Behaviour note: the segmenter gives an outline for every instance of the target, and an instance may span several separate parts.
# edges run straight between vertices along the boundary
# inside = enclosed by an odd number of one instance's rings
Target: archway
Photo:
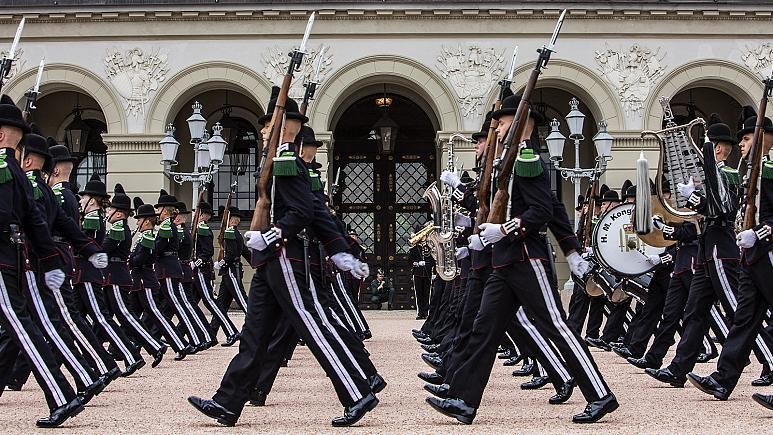
[[[365,249],[366,258],[374,273],[377,268],[383,269],[393,284],[396,292],[393,308],[413,308],[415,296],[412,289],[408,239],[417,226],[421,226],[430,219],[429,206],[423,195],[424,191],[436,178],[436,157],[435,142],[437,121],[433,113],[426,113],[427,101],[416,100],[416,93],[407,88],[393,85],[387,86],[383,84],[360,93],[348,105],[340,107],[335,116],[332,175],[340,172],[338,188],[333,196],[334,208],[348,227],[357,233]],[[384,129],[386,125],[392,126],[392,141],[387,140],[391,135]],[[361,302],[369,302],[368,293],[361,294]],[[327,177],[335,183],[336,174]]]

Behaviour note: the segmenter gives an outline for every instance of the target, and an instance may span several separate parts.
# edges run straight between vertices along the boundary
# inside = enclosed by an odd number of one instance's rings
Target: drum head
[[[604,267],[622,276],[639,276],[652,270],[655,266],[647,261],[648,255],[657,255],[663,253],[665,249],[648,245],[638,237],[631,222],[635,204],[627,203],[614,207],[601,216],[594,229],[593,238],[593,247],[595,256]]]

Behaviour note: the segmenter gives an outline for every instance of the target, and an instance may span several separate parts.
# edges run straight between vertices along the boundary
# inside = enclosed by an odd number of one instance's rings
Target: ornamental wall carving
[[[15,56],[15,60],[12,65],[6,78],[9,81],[18,74],[18,72],[23,70],[26,64],[26,59],[24,59],[24,52],[22,48],[17,48]],[[8,54],[9,49],[0,50],[0,59],[5,58]]]
[[[608,46],[603,50],[595,51],[595,60],[601,73],[614,88],[625,111],[627,116],[640,115],[643,108],[644,103],[657,82],[665,74],[665,67],[662,62],[666,54],[659,48],[653,49],[636,44],[626,49],[613,49]]]
[[[756,46],[747,46],[746,50],[742,55],[742,60],[745,65],[759,77],[764,79],[770,76],[773,65],[773,43],[767,42]]]
[[[279,85],[281,84],[289,66],[290,58],[288,55],[292,50],[276,47],[266,50],[262,56],[262,60],[264,65],[263,74],[272,84]],[[305,91],[304,84],[314,79],[315,72],[319,61],[319,55],[322,47],[321,45],[315,48],[309,48],[307,53],[304,55],[300,72],[295,73],[288,96],[298,101],[302,99]],[[319,82],[323,81],[330,71],[332,63],[332,54],[326,49],[320,67]]]
[[[469,44],[464,48],[460,45],[453,47],[442,46],[441,53],[437,58],[437,67],[443,77],[455,91],[462,115],[467,118],[479,118],[483,113],[483,106],[492,88],[502,77],[504,66],[504,50],[498,52],[492,48],[484,48],[476,44]]]
[[[157,90],[162,82],[166,79],[169,68],[167,54],[159,51],[146,51],[139,48],[134,48],[127,50],[113,49],[108,51],[104,59],[104,63],[107,77],[124,102],[124,108],[127,114],[136,117],[144,116],[145,105],[150,99],[150,95]]]

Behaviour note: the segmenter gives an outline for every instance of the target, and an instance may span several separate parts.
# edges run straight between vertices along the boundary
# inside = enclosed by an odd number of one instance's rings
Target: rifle
[[[22,19],[18,26],[11,48],[7,55],[4,57],[0,63],[0,92],[2,89],[3,83],[9,74],[16,55],[16,50],[24,27],[25,21],[25,17],[22,17]]]
[[[498,121],[492,118],[486,141],[486,146],[484,156],[484,170],[479,183],[478,196],[478,207],[476,221],[482,223],[487,221],[489,213],[489,205],[491,198],[491,192],[494,162],[496,154],[497,138],[496,130],[498,126]],[[516,45],[513,54],[510,71],[508,77],[499,82],[500,90],[498,99],[493,106],[492,111],[500,110],[505,93],[511,87],[514,72],[518,49]],[[477,224],[473,230],[476,235],[479,231]]]
[[[26,93],[25,92],[26,101],[25,108],[23,112],[24,121],[28,121],[31,113],[36,108],[36,102],[39,95],[40,82],[42,77],[43,70],[45,65],[45,59],[41,59],[39,66],[35,84],[33,88]]]
[[[518,146],[512,147],[513,143],[519,143],[525,129],[529,112],[529,103],[530,95],[535,86],[542,69],[545,68],[555,47],[555,43],[565,18],[566,10],[560,16],[548,45],[538,49],[539,57],[528,81],[524,89],[513,121],[503,142],[503,156],[498,167],[499,173],[497,180],[497,188],[488,217],[487,222],[500,224],[504,223],[509,200],[508,188],[517,156],[519,151]]]
[[[272,171],[273,161],[282,136],[286,104],[289,90],[293,77],[293,73],[300,70],[307,41],[314,21],[315,13],[313,11],[309,18],[301,45],[298,49],[289,54],[290,61],[277,98],[271,121],[270,134],[266,149],[263,154],[258,174],[257,189],[258,198],[250,226],[251,231],[265,231],[271,223],[272,201],[269,190],[269,184],[272,180]]]
[[[598,179],[596,176],[586,190],[586,201],[588,205],[579,218],[580,224],[577,231],[578,231],[577,237],[581,248],[586,248],[589,244],[593,218],[595,214],[595,198],[598,186]]]
[[[320,51],[318,55],[318,60],[317,65],[315,71],[315,78],[304,84],[304,86],[306,89],[304,95],[303,100],[299,108],[301,114],[306,115],[308,107],[310,101],[314,99],[316,89],[320,82],[319,81],[321,71],[321,67],[324,60],[324,54],[327,48],[328,47],[323,46]]]
[[[237,184],[235,181],[231,186],[231,189],[228,195],[221,220],[221,224],[220,229],[218,236],[218,242],[220,249],[218,256],[218,261],[222,260],[224,256],[225,248],[224,244],[225,234],[230,218],[230,209],[232,201],[232,197],[236,190]]]
[[[763,94],[759,104],[753,140],[749,153],[751,157],[745,178],[744,189],[739,216],[742,221],[742,225],[741,230],[752,229],[756,224],[758,185],[761,171],[763,150],[764,150],[764,123],[768,100],[773,94],[773,68],[771,74],[767,79],[763,80],[764,88]]]
[[[200,219],[200,211],[199,204],[201,204],[204,194],[206,191],[206,185],[203,185],[199,193],[196,204],[194,204],[195,210],[193,217],[191,230],[192,236],[192,252],[195,257],[196,251],[197,233],[197,229]]]

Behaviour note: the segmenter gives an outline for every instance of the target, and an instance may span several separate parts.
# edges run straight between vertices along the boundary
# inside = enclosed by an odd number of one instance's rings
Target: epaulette
[[[277,150],[277,156],[273,158],[273,165],[272,172],[273,176],[295,176],[300,174],[296,161],[295,153],[290,148],[290,144],[281,144]]]
[[[159,225],[159,229],[157,235],[162,238],[167,239],[173,238],[172,237],[172,232],[171,221],[168,217]]]
[[[178,225],[177,228],[178,235],[184,235],[184,230],[182,226],[183,225]]]
[[[42,196],[42,192],[40,187],[35,179],[35,174],[31,171],[26,173],[26,175],[32,187],[33,191],[33,197],[35,201],[39,200]]]
[[[736,185],[736,186],[740,184],[740,179],[739,172],[735,169],[727,165],[721,167],[721,171],[731,185]]]
[[[211,236],[212,234],[211,230],[207,223],[202,221],[197,225],[197,229],[196,229],[198,237],[199,236]]]
[[[314,192],[321,191],[323,187],[322,188],[322,183],[320,179],[320,175],[315,171],[313,169],[309,169],[308,171],[311,179],[311,188],[312,192]]]
[[[112,240],[119,241],[125,241],[125,229],[123,221],[118,221],[113,223],[107,236]]]
[[[100,226],[100,219],[99,214],[97,210],[95,210],[85,215],[82,226],[83,230],[99,230]]]
[[[767,179],[773,179],[773,161],[767,161],[763,163],[761,174],[762,178]]]
[[[235,230],[233,226],[231,226],[226,229],[224,233],[224,238],[230,240],[234,240],[236,239]]]
[[[52,191],[53,191],[56,199],[59,206],[63,206],[64,204],[64,197],[63,192],[62,194],[64,188],[61,182],[56,184],[52,187]]]
[[[12,173],[6,161],[7,154],[4,152],[0,152],[0,184],[5,183],[13,179]]]
[[[153,249],[155,245],[155,236],[152,229],[148,229],[143,232],[140,240],[141,246],[149,249]]]
[[[520,177],[532,178],[541,175],[543,171],[542,163],[539,155],[535,155],[534,150],[530,148],[523,148],[520,152],[515,164],[515,174]]]

